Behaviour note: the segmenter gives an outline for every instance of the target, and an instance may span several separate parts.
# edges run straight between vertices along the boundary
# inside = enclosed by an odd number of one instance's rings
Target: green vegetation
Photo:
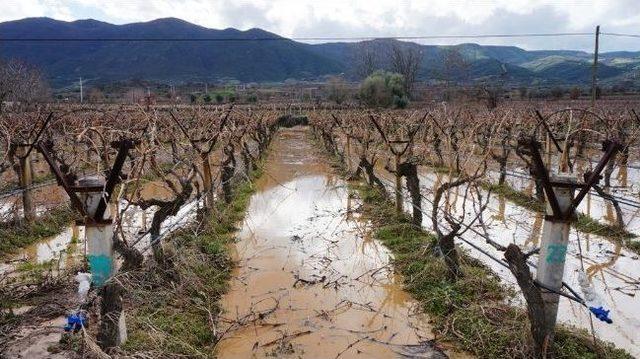
[[[505,197],[507,199],[517,205],[528,209],[537,212],[545,212],[545,204],[541,201],[534,197],[528,195],[522,192],[515,189],[507,184],[497,185],[499,184],[492,184],[488,182],[482,182],[481,185],[482,188]]]
[[[579,213],[576,220],[573,224],[576,229],[582,232],[604,236],[610,238],[615,238],[621,241],[626,239],[635,238],[635,235],[615,225],[604,224],[584,214]]]
[[[364,215],[373,222],[375,238],[382,241],[394,254],[394,266],[404,277],[406,289],[421,303],[423,308],[432,320],[438,337],[481,358],[530,357],[529,334],[529,324],[525,310],[507,304],[516,294],[501,283],[499,278],[480,262],[464,254],[460,255],[464,276],[454,283],[447,280],[447,268],[442,259],[436,255],[435,238],[420,228],[413,226],[407,216],[397,214],[393,205],[383,194],[365,184],[352,184],[352,190],[362,198]],[[554,350],[557,358],[632,358],[625,351],[614,348],[610,343],[598,342],[598,348],[594,347],[591,337],[587,333],[560,326],[556,332]]]
[[[7,255],[14,254],[19,249],[46,238],[59,234],[69,225],[73,218],[73,212],[69,206],[62,206],[49,211],[31,224],[23,222],[0,223],[0,257],[6,257]]]
[[[405,78],[400,74],[378,70],[366,78],[361,85],[359,96],[360,100],[368,106],[373,107],[386,107],[405,108],[408,104],[408,99],[407,95],[404,91]]]
[[[216,331],[216,319],[220,312],[218,301],[227,289],[233,264],[230,258],[228,245],[234,241],[237,223],[243,218],[254,188],[252,182],[245,182],[235,188],[233,201],[227,205],[222,202],[218,202],[212,213],[191,228],[187,228],[172,236],[171,245],[175,254],[170,258],[174,265],[169,270],[157,267],[127,274],[132,277],[133,284],[127,287],[127,315],[129,339],[122,348],[126,353],[155,351],[167,356],[204,357],[214,357],[214,348],[218,339]],[[251,177],[256,178],[262,174],[259,169]]]

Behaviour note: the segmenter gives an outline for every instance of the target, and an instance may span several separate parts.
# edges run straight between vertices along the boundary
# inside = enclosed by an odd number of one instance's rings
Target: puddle
[[[61,337],[62,329],[66,323],[66,317],[57,317],[57,318],[34,325],[29,325],[21,328],[19,333],[16,333],[11,343],[2,354],[9,358],[37,358],[60,359],[69,358],[70,352],[51,353],[50,348],[58,345]]]
[[[51,263],[51,269],[55,272],[69,268],[81,262],[86,252],[85,227],[72,224],[59,234],[37,242],[19,250],[18,254],[0,264],[0,281],[19,274],[21,267],[26,267],[30,264],[40,264]],[[122,232],[129,243],[134,245],[146,255],[150,255],[150,235],[145,233],[151,223],[155,207],[143,210],[136,206],[130,205],[123,199],[119,204],[119,208],[125,209],[122,221]],[[182,206],[175,216],[171,216],[164,221],[161,231],[163,236],[191,222],[195,217],[199,202],[194,200]],[[160,186],[154,185],[144,191],[150,196],[156,195],[160,196],[163,192],[155,192],[165,190]]]
[[[402,280],[391,270],[389,251],[370,237],[367,226],[351,209],[355,201],[349,198],[345,182],[336,176],[312,146],[306,129],[295,128],[280,131],[274,141],[264,174],[256,184],[258,190],[251,199],[247,215],[232,250],[238,266],[234,271],[229,293],[222,298],[223,313],[221,322],[223,337],[217,347],[217,355],[222,358],[279,357],[342,358],[437,357],[444,355],[427,344],[433,337],[428,319],[417,311],[418,305],[402,288]]]

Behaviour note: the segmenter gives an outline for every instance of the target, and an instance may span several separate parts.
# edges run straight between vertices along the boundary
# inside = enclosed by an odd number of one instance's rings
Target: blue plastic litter
[[[86,315],[82,312],[77,312],[67,316],[67,323],[64,328],[65,332],[69,332],[73,331],[75,333],[82,329],[86,324],[86,319],[87,321]]]
[[[605,322],[609,324],[613,323],[612,319],[610,318],[609,317],[609,310],[606,310],[602,307],[589,307],[589,310],[600,320]]]

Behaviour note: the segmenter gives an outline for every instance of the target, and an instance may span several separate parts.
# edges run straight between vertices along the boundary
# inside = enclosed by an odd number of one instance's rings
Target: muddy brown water
[[[445,357],[428,342],[434,338],[428,318],[419,312],[418,303],[402,290],[402,279],[392,271],[390,252],[371,237],[367,223],[352,210],[358,204],[350,196],[345,182],[337,176],[312,144],[309,131],[303,128],[280,130],[273,144],[263,175],[256,183],[257,190],[251,199],[247,214],[232,250],[238,265],[234,272],[229,291],[222,299],[223,312],[220,330],[224,334],[215,353],[221,358],[282,357],[337,358]]]

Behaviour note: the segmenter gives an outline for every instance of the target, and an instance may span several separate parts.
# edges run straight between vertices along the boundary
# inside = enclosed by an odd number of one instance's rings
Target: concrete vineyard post
[[[400,174],[399,165],[400,167],[400,155],[396,153],[395,158],[395,199],[396,209],[398,213],[403,213],[403,206],[402,185],[402,177]]]
[[[108,313],[103,316],[101,326],[101,345],[105,347],[118,346],[126,341],[127,334],[124,311],[123,311],[117,283],[108,282],[115,272],[116,267],[113,244],[114,226],[108,204],[102,218],[94,218],[99,204],[105,194],[103,190],[106,182],[100,177],[91,176],[78,179],[78,186],[87,189],[79,195],[88,216],[92,217],[95,221],[88,221],[86,225],[87,256],[94,286],[102,288],[103,295],[101,312]]]
[[[553,213],[547,199],[546,216],[543,227],[542,239],[537,266],[536,280],[547,288],[558,291],[562,289],[562,285],[570,227],[570,219],[557,218]],[[553,188],[556,197],[560,208],[564,212],[568,211],[574,196],[574,186],[576,182],[575,177],[568,174],[563,174],[550,177],[555,184],[563,184]],[[552,334],[555,327],[559,300],[559,295],[543,289],[542,297],[544,304],[546,331]]]
[[[86,223],[87,256],[92,276],[92,280],[93,284],[101,288],[112,275],[115,269],[114,265],[113,244],[113,225],[110,216],[110,211],[107,206],[103,217],[94,222],[90,221]],[[87,188],[87,191],[79,194],[86,213],[93,218],[103,194],[102,190],[96,190],[105,185],[104,180],[98,177],[85,177],[78,180],[79,187]]]
[[[32,192],[31,187],[33,183],[31,155],[29,153],[29,146],[23,145],[18,147],[19,169],[19,178],[20,186],[22,189],[22,194],[23,212],[24,218],[27,223],[32,223],[35,219],[36,215],[33,203]]]
[[[350,154],[351,152],[350,147],[351,149],[350,142],[350,138],[351,137],[347,136],[346,141],[346,152],[345,156],[347,169],[347,173],[351,171],[351,163]]]

